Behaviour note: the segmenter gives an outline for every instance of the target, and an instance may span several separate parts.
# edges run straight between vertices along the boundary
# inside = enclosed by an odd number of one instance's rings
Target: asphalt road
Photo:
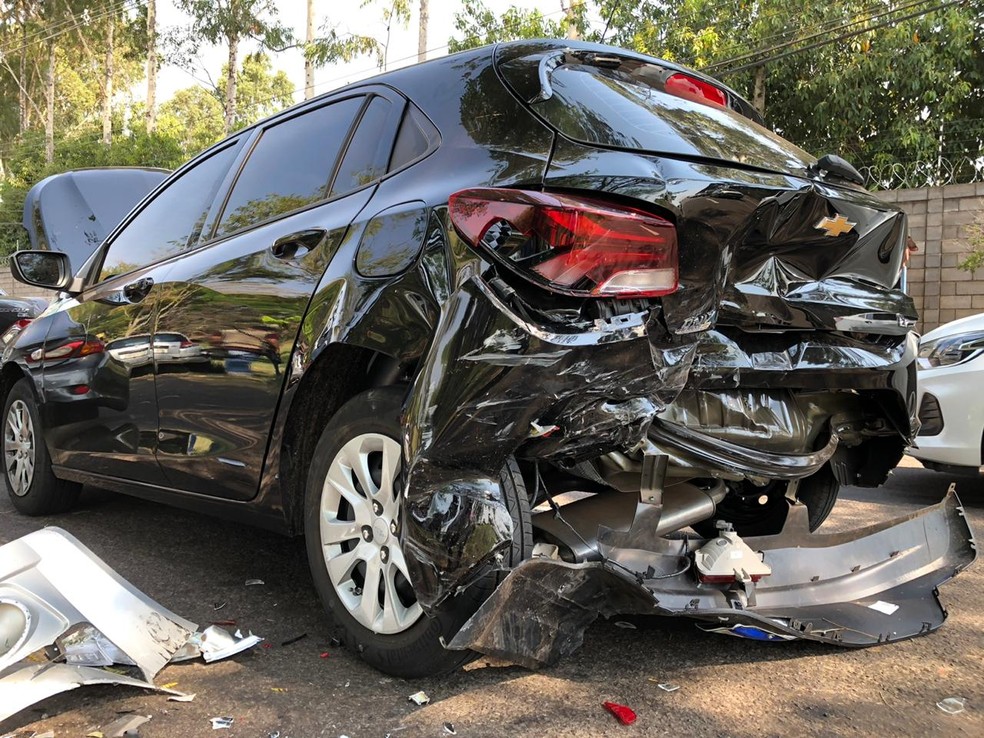
[[[446,736],[445,723],[451,723],[459,736],[856,736],[984,736],[984,565],[978,564],[941,589],[950,617],[940,631],[928,637],[865,650],[849,650],[802,642],[769,644],[703,633],[684,620],[635,619],[635,630],[600,621],[589,630],[582,649],[553,668],[535,672],[481,660],[453,676],[409,682],[383,677],[331,642],[332,632],[311,588],[301,543],[242,526],[96,490],[87,490],[78,512],[57,518],[29,519],[16,515],[5,498],[0,503],[0,544],[46,525],[58,525],[72,532],[126,578],[167,607],[200,624],[228,618],[266,638],[271,645],[215,664],[188,663],[166,667],[156,682],[198,694],[192,703],[167,702],[164,695],[117,687],[87,687],[49,699],[0,725],[0,732],[53,730],[56,736],[81,737],[130,710],[153,717],[139,730],[143,738],[205,736],[264,738],[279,730],[281,738]],[[920,468],[902,468],[879,490],[846,489],[828,525],[848,529],[938,502],[951,480]],[[957,483],[969,518],[978,536],[984,528],[984,479]],[[639,714],[635,726],[622,727],[600,707],[606,699],[628,704]],[[965,697],[968,709],[955,717],[942,713],[935,703],[949,696]],[[225,733],[213,733],[209,717],[234,716],[234,726]],[[407,696],[422,689],[430,695],[431,704],[417,708]],[[681,689],[667,694],[654,682],[675,682]],[[264,586],[243,586],[252,578],[263,579]],[[306,637],[288,646],[280,644],[303,633]]]

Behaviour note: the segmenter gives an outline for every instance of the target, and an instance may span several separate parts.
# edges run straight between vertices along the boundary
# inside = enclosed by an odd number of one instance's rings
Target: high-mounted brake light
[[[583,197],[510,189],[476,188],[454,193],[449,200],[450,217],[459,234],[472,246],[484,250],[529,280],[553,290],[576,296],[653,297],[673,293],[678,287],[677,239],[674,225],[664,218],[639,210]]]
[[[666,79],[664,86],[665,91],[676,96],[700,103],[723,107],[727,107],[727,96],[724,91],[710,83],[695,77],[681,73],[675,73]]]

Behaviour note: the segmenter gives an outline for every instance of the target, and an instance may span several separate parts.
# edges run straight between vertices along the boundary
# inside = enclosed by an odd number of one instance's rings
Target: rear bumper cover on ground
[[[795,506],[781,535],[745,540],[772,569],[772,575],[753,585],[701,585],[686,562],[702,541],[671,540],[636,531],[603,535],[605,562],[573,564],[538,557],[518,566],[448,645],[453,649],[470,649],[509,660],[533,668],[553,663],[580,647],[584,629],[600,615],[641,614],[690,617],[703,622],[706,628],[766,640],[804,639],[854,647],[874,645],[929,634],[947,618],[936,589],[972,563],[976,555],[975,541],[956,494],[951,491],[941,503],[894,520],[847,533],[809,534],[804,506]]]

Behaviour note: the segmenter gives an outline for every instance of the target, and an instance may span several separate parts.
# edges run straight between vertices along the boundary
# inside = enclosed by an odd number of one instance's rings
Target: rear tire
[[[714,524],[718,520],[724,520],[732,524],[739,536],[747,537],[779,534],[788,516],[790,502],[785,495],[787,481],[773,481],[761,488],[744,481],[731,490],[718,506],[714,517],[691,526],[697,533],[706,538],[715,537],[719,534]],[[831,512],[838,497],[840,485],[828,463],[813,475],[801,480],[796,497],[808,508],[809,528],[811,532],[817,530]]]
[[[32,517],[66,512],[75,505],[81,490],[81,485],[59,479],[54,475],[43,435],[40,417],[30,379],[23,377],[14,384],[6,399],[3,417],[3,441],[4,481],[11,503],[18,512]]]
[[[305,503],[306,548],[315,587],[329,615],[344,633],[346,644],[365,661],[386,674],[403,678],[430,676],[455,670],[475,658],[474,652],[446,650],[440,643],[449,641],[495,589],[503,574],[491,570],[462,593],[445,600],[430,617],[422,612],[410,584],[401,547],[392,527],[402,524],[402,499],[398,483],[402,462],[400,413],[404,396],[403,388],[387,387],[362,393],[342,407],[323,430],[309,472]],[[525,486],[517,464],[511,460],[501,474],[501,484],[514,526],[514,542],[503,563],[511,569],[532,552],[532,528]]]

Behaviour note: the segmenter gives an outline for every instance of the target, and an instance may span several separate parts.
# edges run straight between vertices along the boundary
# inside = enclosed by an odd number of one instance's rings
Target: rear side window
[[[648,64],[624,64],[617,69],[566,63],[550,72],[549,80],[553,93],[546,101],[531,103],[531,109],[555,129],[570,139],[587,144],[665,154],[717,159],[787,173],[802,173],[813,161],[813,157],[787,141],[735,111],[690,100],[661,91],[659,68]],[[527,74],[537,74],[534,67]]]
[[[325,199],[329,181],[352,124],[364,101],[363,96],[344,100],[309,111],[266,129],[248,158],[233,188],[219,224],[216,235],[221,236],[246,228],[254,224]]]
[[[392,106],[390,102],[376,95],[371,100],[362,116],[349,144],[335,177],[330,195],[334,196],[357,189],[374,181],[385,174],[388,155],[392,144],[392,133],[385,135]]]
[[[437,131],[427,118],[414,105],[410,104],[401,124],[393,150],[389,167],[390,171],[398,169],[418,158],[437,146],[439,142],[439,135]]]
[[[217,190],[232,164],[238,148],[234,143],[224,149],[195,164],[168,185],[135,216],[110,244],[104,257],[100,275],[100,280],[154,263],[184,250],[197,241]]]

